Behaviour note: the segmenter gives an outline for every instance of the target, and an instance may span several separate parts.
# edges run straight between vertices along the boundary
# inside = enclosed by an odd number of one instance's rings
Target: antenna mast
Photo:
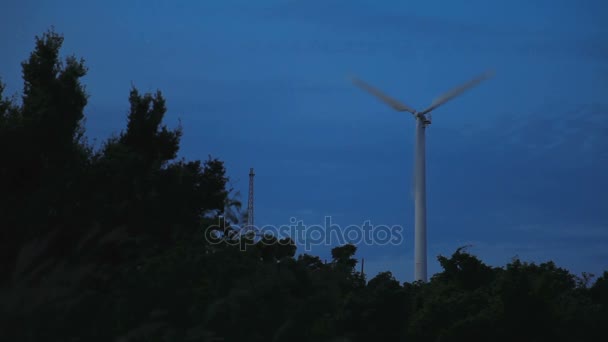
[[[362,258],[361,263],[361,276],[364,277],[364,258]]]
[[[254,228],[254,174],[254,169],[250,167],[249,180],[249,189],[248,198],[247,221],[247,230],[253,230]]]

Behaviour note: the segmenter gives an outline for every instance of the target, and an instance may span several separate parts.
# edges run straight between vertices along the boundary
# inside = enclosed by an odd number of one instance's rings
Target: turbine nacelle
[[[413,115],[416,119],[421,120],[424,124],[426,126],[431,124],[432,118],[431,114],[429,113],[425,115],[425,114],[417,112],[413,113]]]

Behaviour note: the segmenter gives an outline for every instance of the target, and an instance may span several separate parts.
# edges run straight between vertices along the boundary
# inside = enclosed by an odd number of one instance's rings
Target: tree
[[[464,290],[473,290],[483,286],[487,286],[494,278],[494,270],[490,267],[486,265],[474,256],[466,252],[466,247],[459,247],[450,259],[440,255],[437,259],[444,270],[435,276],[441,281],[446,282],[453,282],[455,285]]]
[[[0,154],[4,160],[0,167],[0,186],[3,190],[0,196],[0,226],[2,230],[0,248],[3,252],[0,282],[5,281],[12,271],[20,245],[40,234],[47,234],[61,228],[64,232],[62,238],[69,240],[70,234],[80,222],[77,205],[72,205],[74,199],[83,194],[82,179],[89,149],[82,139],[82,124],[87,97],[84,87],[79,81],[87,72],[83,60],[70,55],[63,63],[59,57],[59,51],[63,43],[63,37],[50,29],[37,39],[35,47],[29,58],[22,63],[24,85],[23,89],[22,104],[18,106],[0,96]]]
[[[357,263],[357,260],[353,258],[354,254],[356,253],[357,247],[352,244],[347,244],[342,246],[336,247],[331,250],[332,259],[336,266],[342,269],[349,271],[353,271]]]

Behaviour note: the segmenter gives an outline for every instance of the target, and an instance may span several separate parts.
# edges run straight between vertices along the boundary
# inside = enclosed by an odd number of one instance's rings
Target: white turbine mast
[[[397,111],[412,113],[416,120],[416,133],[414,175],[415,229],[415,255],[414,280],[426,282],[427,278],[426,203],[425,156],[425,127],[431,123],[430,112],[462,93],[494,75],[494,71],[488,71],[473,79],[447,92],[443,95],[435,99],[428,108],[420,112],[392,98],[365,82],[355,77],[351,77],[352,82],[356,85],[379,99]]]

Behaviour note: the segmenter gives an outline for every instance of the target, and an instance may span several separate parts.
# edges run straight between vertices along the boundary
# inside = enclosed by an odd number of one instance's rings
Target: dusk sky
[[[166,124],[174,128],[180,120],[184,131],[180,157],[205,160],[209,154],[224,161],[233,185],[246,205],[249,167],[256,168],[256,225],[287,225],[293,216],[307,224],[323,224],[325,215],[341,226],[364,224],[403,225],[405,240],[398,246],[359,245],[358,258],[364,258],[368,276],[388,269],[401,281],[413,280],[413,215],[412,178],[415,121],[409,113],[398,113],[351,84],[346,77],[353,73],[414,108],[423,109],[438,95],[490,68],[496,76],[433,112],[433,121],[427,131],[427,175],[429,276],[441,269],[435,256],[452,254],[458,246],[473,245],[469,250],[491,265],[502,266],[518,255],[524,261],[552,261],[578,274],[584,271],[597,274],[608,268],[608,2],[604,0],[412,1],[345,0],[97,1],[65,1],[4,0],[0,6],[0,77],[7,86],[7,94],[21,94],[21,63],[34,48],[34,39],[52,26],[65,37],[62,54],[83,57],[90,71],[83,80],[90,95],[86,113],[87,137],[97,145],[125,128],[129,90],[133,84],[141,91],[162,90],[167,102]],[[328,259],[331,246],[315,246],[310,253]]]

